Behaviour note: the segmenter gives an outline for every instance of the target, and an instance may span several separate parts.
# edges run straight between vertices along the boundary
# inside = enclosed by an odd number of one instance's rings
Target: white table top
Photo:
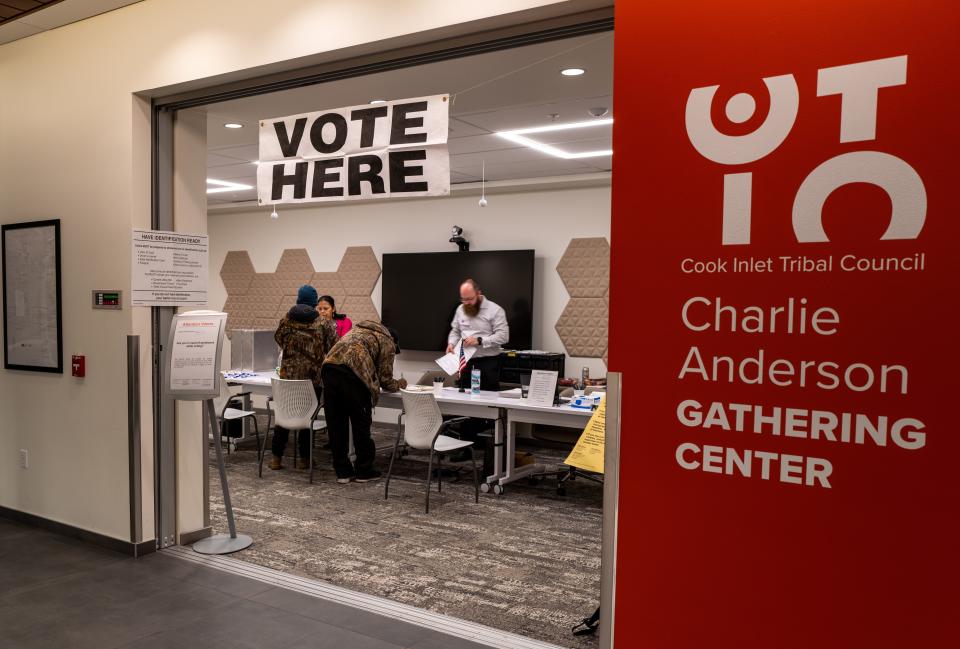
[[[227,370],[222,372],[228,383],[264,387],[271,387],[271,378],[279,378],[276,371],[253,372],[236,370]]]
[[[479,395],[472,395],[469,391],[461,392],[456,388],[450,387],[445,387],[441,395],[436,397],[439,403],[469,403],[513,410],[524,410],[544,412],[560,413],[574,417],[578,416],[587,419],[593,411],[570,407],[568,404],[557,406],[546,406],[530,404],[526,399],[499,396],[500,392],[488,391],[481,391]],[[399,399],[399,393],[382,393],[381,400],[387,395],[394,396]]]
[[[515,410],[522,410],[554,413],[587,419],[591,416],[592,411],[572,407],[567,404],[556,406],[546,406],[530,404],[527,400],[519,398],[503,397],[498,392],[490,391],[483,391],[478,395],[472,395],[469,391],[461,392],[456,388],[445,387],[441,395],[436,397],[438,402],[457,403],[466,403]],[[271,378],[279,378],[275,371],[257,372],[243,372],[238,375],[238,371],[229,370],[223,373],[229,383],[259,387],[271,387]],[[387,405],[383,402],[393,402],[392,396],[399,402],[400,393],[381,392],[381,405]]]
[[[588,419],[594,411],[580,408],[574,408],[568,404],[564,404],[557,406],[547,406],[530,404],[526,399],[506,398],[500,398],[500,401],[504,403],[504,407],[514,410],[522,410],[544,412],[561,413],[572,416],[579,416]]]

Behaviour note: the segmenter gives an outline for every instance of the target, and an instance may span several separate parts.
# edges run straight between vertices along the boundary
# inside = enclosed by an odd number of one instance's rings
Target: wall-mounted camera
[[[462,236],[463,230],[459,225],[452,226],[450,242],[452,243],[456,243],[460,252],[465,252],[469,251],[469,242]]]

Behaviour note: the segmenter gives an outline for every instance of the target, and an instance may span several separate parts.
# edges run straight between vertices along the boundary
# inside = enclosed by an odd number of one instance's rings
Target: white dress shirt
[[[486,357],[499,355],[501,351],[501,346],[509,341],[509,328],[504,309],[484,296],[477,315],[472,317],[467,315],[462,304],[457,308],[451,323],[451,331],[448,337],[448,344],[455,346],[462,338],[475,337],[482,337],[482,344],[477,350],[474,357]]]

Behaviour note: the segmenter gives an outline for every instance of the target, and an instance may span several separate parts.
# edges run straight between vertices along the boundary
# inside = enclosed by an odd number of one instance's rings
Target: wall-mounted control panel
[[[92,307],[95,309],[111,309],[118,310],[122,308],[122,291],[118,290],[92,290]]]

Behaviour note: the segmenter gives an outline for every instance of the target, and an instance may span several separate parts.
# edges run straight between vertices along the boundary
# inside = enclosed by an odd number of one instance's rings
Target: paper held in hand
[[[445,355],[435,361],[441,369],[449,375],[455,375],[459,370],[459,361],[460,350],[463,345],[463,340],[460,340],[454,348],[453,352]],[[463,348],[464,350],[464,357],[465,361],[469,361],[477,351],[478,346],[467,346]]]
[[[604,396],[597,409],[593,414],[574,448],[564,462],[565,464],[593,472],[604,473],[605,418],[606,395]]]

